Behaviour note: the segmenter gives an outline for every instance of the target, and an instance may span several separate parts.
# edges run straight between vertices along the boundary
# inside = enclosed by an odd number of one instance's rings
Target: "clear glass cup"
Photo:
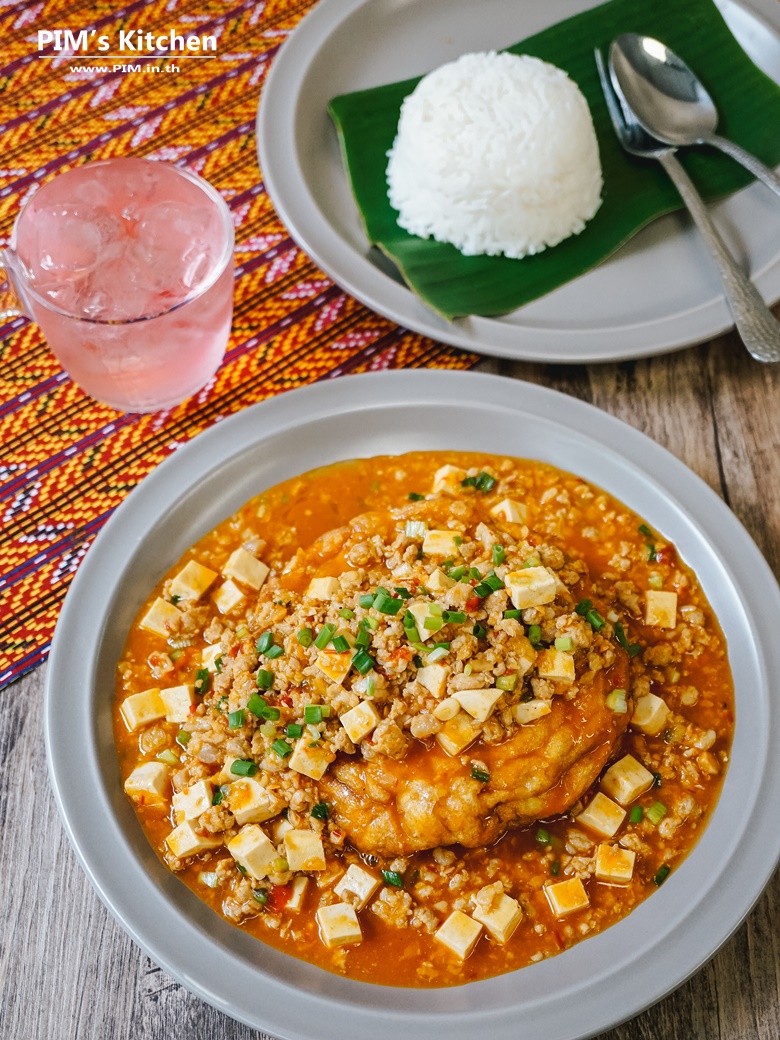
[[[124,412],[150,412],[176,405],[202,388],[221,364],[231,327],[234,284],[234,231],[230,211],[220,194],[202,178],[171,164],[136,158],[120,158],[90,163],[68,171],[45,183],[18,214],[8,248],[0,253],[0,287],[4,273],[13,299],[0,317],[27,315],[39,325],[52,351],[73,380],[92,398]]]

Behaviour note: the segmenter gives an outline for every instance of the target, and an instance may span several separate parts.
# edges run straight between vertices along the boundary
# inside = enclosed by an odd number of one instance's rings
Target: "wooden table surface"
[[[0,693],[0,937],[0,1039],[8,1040],[157,1040],[213,1038],[236,1040],[262,1036],[209,1007],[170,978],[133,944],[98,900],[69,849],[47,781],[41,714],[45,668],[41,668]],[[780,370],[751,361],[733,333],[703,345],[657,359],[603,366],[547,366],[487,361],[482,368],[568,392],[628,422],[662,444],[707,482],[731,507],[763,551],[776,575],[780,575]],[[603,1035],[601,1040],[776,1040],[780,1035],[780,881],[777,874],[744,924],[712,960],[678,990],[639,1017]],[[756,856],[760,857],[761,835],[756,835]],[[675,957],[673,942],[666,956]]]

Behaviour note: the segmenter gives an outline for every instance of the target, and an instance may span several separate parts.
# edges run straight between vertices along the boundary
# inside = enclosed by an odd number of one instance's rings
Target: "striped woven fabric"
[[[120,414],[87,398],[65,375],[34,324],[21,317],[0,325],[0,687],[44,661],[65,592],[83,556],[112,511],[141,479],[179,446],[226,415],[283,391],[348,372],[407,367],[469,368],[478,358],[404,330],[360,305],[331,282],[291,240],[266,195],[255,155],[254,120],[263,81],[278,49],[310,6],[310,0],[170,0],[94,3],[89,0],[0,1],[0,143],[0,245],[7,245],[15,215],[40,184],[56,173],[91,160],[129,154],[173,162],[206,177],[223,195],[231,208],[236,229],[236,295],[232,334],[222,368],[202,392],[176,409],[145,416]],[[57,38],[39,52],[39,31],[84,30],[116,40],[121,30],[217,37],[217,56],[212,60],[180,60],[178,73],[165,69],[176,62],[162,50],[129,57],[140,70],[113,71],[114,60],[74,60],[73,50],[56,50]]]

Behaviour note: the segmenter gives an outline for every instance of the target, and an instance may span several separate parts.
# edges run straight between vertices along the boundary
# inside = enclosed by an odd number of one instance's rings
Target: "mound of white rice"
[[[425,76],[404,102],[387,169],[390,203],[400,213],[398,224],[412,234],[454,244],[464,255],[502,254],[515,259],[542,251],[581,231],[601,205],[602,176],[597,142],[588,105],[576,84],[561,69],[533,57],[489,52],[467,54]]]

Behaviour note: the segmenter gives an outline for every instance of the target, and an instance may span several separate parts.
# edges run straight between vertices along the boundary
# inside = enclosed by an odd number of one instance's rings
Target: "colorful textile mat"
[[[343,373],[402,367],[470,368],[478,359],[400,328],[344,295],[292,242],[264,191],[255,151],[254,122],[262,84],[276,52],[311,4],[310,0],[163,0],[97,4],[83,0],[48,0],[0,6],[0,143],[0,245],[6,245],[16,213],[42,180],[86,161],[128,154],[175,162],[205,177],[222,193],[231,208],[236,229],[236,283],[234,324],[224,363],[206,389],[176,409],[145,416],[120,414],[87,398],[62,371],[35,325],[19,317],[0,327],[0,510],[0,688],[41,663],[46,657],[62,601],[78,565],[107,518],[133,487],[176,448],[224,417],[275,394]],[[136,70],[113,71],[114,60],[73,59],[83,30],[116,42],[120,31],[217,37],[217,55],[209,60],[177,61],[162,50],[127,55]],[[69,29],[74,38],[55,37],[39,52],[40,32]]]

